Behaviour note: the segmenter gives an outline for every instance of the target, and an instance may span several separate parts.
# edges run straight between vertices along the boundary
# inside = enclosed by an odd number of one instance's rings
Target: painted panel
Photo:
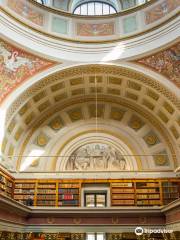
[[[160,19],[172,11],[177,7],[180,5],[180,4],[179,0],[166,0],[162,2],[149,10],[145,12],[145,22],[147,25],[156,21]]]
[[[125,18],[123,21],[123,25],[124,33],[129,33],[137,30],[137,25],[136,16],[132,16]]]
[[[62,34],[67,34],[68,25],[66,20],[60,18],[54,17],[53,16],[52,23],[52,31],[55,32]]]
[[[68,10],[69,1],[67,0],[53,0],[53,7],[66,11]]]
[[[77,35],[80,36],[98,36],[104,36],[113,35],[115,30],[114,23],[115,22],[111,22],[107,23],[94,24],[86,23],[88,24],[81,23],[77,23]]]
[[[14,11],[18,14],[32,22],[37,25],[42,26],[44,25],[44,15],[40,12],[38,10],[25,0],[7,0],[7,4],[10,9]]]
[[[178,43],[174,45],[167,49],[151,55],[147,57],[137,60],[137,63],[139,63],[147,67],[148,67],[157,72],[160,73],[166,77],[171,81],[178,87],[180,87],[180,43]]]
[[[38,73],[54,65],[55,63],[39,57],[35,55],[29,53],[10,44],[1,39],[0,40],[0,103],[18,86],[24,82],[24,81]]]

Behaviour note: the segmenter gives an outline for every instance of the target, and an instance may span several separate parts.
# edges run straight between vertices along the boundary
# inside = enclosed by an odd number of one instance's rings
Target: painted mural
[[[108,22],[110,23],[93,24],[79,23],[77,25],[77,35],[80,36],[104,36],[113,35],[115,30],[114,27],[114,23],[112,22]]]
[[[160,73],[166,77],[171,81],[178,87],[180,88],[180,42],[176,44],[167,49],[154,54],[144,58],[137,60],[136,62],[143,65],[148,67],[157,72]]]
[[[20,49],[0,39],[0,105],[6,97],[8,95],[18,86],[22,83],[29,78],[42,71],[54,65],[55,63],[36,56]]]
[[[179,4],[180,6],[180,4],[179,0],[166,0],[164,1],[159,4],[155,6],[149,10],[145,12],[145,23],[148,24],[152,23],[160,19],[172,11],[177,7],[178,7]]]
[[[38,10],[25,0],[8,0],[7,3],[8,7],[12,10],[16,12],[18,14],[27,19],[33,23],[37,25],[42,26],[44,25],[44,15],[38,11]]]

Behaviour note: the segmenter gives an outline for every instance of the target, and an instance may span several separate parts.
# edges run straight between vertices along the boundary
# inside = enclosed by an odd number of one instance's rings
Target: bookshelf
[[[29,195],[33,196],[34,199],[35,197],[35,181],[33,180],[15,180],[14,193],[14,199],[19,202],[26,205],[26,200],[27,200]]]
[[[114,206],[131,206],[135,205],[135,193],[134,182],[114,182],[116,183],[111,183],[111,205]]]
[[[147,179],[106,179],[99,180],[89,179],[78,179],[74,180],[70,179],[38,179],[30,180],[24,179],[15,180],[14,191],[14,199],[26,205],[26,200],[30,194],[34,196],[34,206],[74,207],[82,206],[80,202],[81,196],[81,184],[88,183],[110,183],[111,202],[111,206],[154,206],[158,206],[165,205],[179,198],[180,188],[180,179],[153,179],[155,180]],[[3,183],[3,187],[8,185]],[[14,187],[11,188],[11,192]],[[12,184],[13,186],[13,179]]]
[[[61,182],[59,183],[58,184],[58,205],[59,207],[68,206],[80,206],[80,183],[73,183],[65,182]]]
[[[180,183],[178,182],[165,181],[163,182],[162,183],[162,187],[163,201],[164,199],[163,204],[166,205],[175,200],[179,198],[180,196],[179,191],[180,193]]]
[[[161,205],[160,185],[159,181],[154,181],[150,180],[152,181],[136,181],[136,196],[137,206],[148,206]]]
[[[56,206],[56,181],[51,181],[45,180],[47,181],[38,181],[37,186],[36,196],[35,201],[35,205],[38,206]]]
[[[13,190],[14,192],[13,187],[14,189],[13,179],[4,172],[0,170],[0,194],[7,196],[11,198],[13,197]]]

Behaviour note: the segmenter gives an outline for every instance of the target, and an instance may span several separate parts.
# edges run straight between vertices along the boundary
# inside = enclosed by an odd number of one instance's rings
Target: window
[[[82,15],[93,15],[91,16],[98,15],[105,15],[112,14],[117,12],[115,8],[110,4],[105,2],[97,1],[90,1],[85,3],[84,3],[77,6],[74,11],[73,13],[75,14]]]
[[[48,4],[48,0],[34,0],[37,2],[43,5],[47,5]]]
[[[106,203],[107,201],[107,193],[105,192],[97,193],[99,192],[86,192],[85,195],[85,206],[88,207],[104,207],[108,204]]]
[[[105,240],[106,238],[106,237],[105,233],[86,233],[86,240]]]

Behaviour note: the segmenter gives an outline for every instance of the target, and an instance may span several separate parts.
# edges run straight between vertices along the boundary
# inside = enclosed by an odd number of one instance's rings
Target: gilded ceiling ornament
[[[62,128],[63,124],[62,125],[62,120],[59,118],[57,118],[53,120],[50,122],[50,127],[55,130],[60,130],[58,129]]]
[[[48,137],[43,133],[42,133],[38,135],[37,140],[37,145],[41,146],[41,147],[45,146],[48,142]]]
[[[40,159],[41,158],[36,158],[38,159],[34,159],[30,166],[31,167],[37,167],[39,165]]]
[[[169,165],[169,161],[168,156],[166,150],[162,151],[156,154],[154,157],[155,164],[158,166]]]
[[[158,137],[156,136],[154,132],[150,132],[145,136],[144,137],[145,142],[149,145],[154,145],[158,143],[159,141]]]

